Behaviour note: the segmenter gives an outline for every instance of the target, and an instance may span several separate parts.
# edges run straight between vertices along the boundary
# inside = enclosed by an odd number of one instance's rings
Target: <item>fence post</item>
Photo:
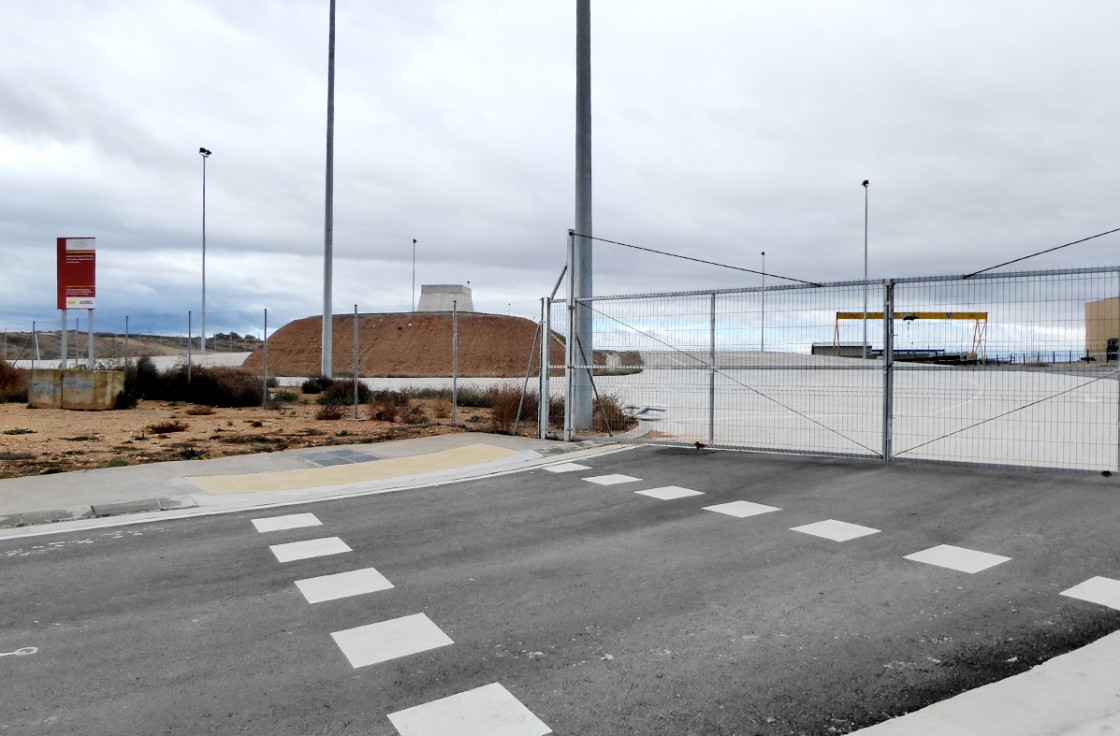
[[[192,378],[192,352],[191,348],[192,332],[192,311],[188,310],[188,325],[187,348],[187,381],[190,385]]]
[[[359,374],[359,340],[358,317],[358,305],[354,304],[354,327],[353,331],[354,355],[353,365],[354,383],[353,389],[354,417],[355,421],[359,419],[359,392],[358,388]]]
[[[267,355],[267,341],[268,337],[267,324],[267,308],[264,308],[263,319],[262,361],[262,408],[267,408],[268,396],[268,378]]]
[[[87,353],[87,366],[88,370],[94,370],[95,364],[95,343],[94,320],[94,310],[90,308],[87,312],[88,346]]]
[[[713,291],[711,295],[710,322],[709,379],[709,413],[708,444],[713,446],[715,436],[714,432],[715,422],[715,390],[716,368],[716,295]]]
[[[1117,449],[1116,461],[1117,463],[1117,471],[1120,472],[1120,271],[1117,274],[1117,340],[1118,350],[1116,358],[1117,384]],[[1106,332],[1105,343],[1105,362],[1106,368],[1108,363],[1108,349],[1107,334]]]
[[[129,364],[129,316],[126,314],[125,319],[124,348],[124,364],[126,368]]]
[[[547,298],[541,298],[541,316],[542,338],[539,365],[538,427],[538,437],[546,440],[549,421],[549,380],[550,358],[550,340],[551,336],[550,321],[550,311],[551,300]]]
[[[458,369],[457,344],[457,300],[453,300],[453,329],[452,360],[452,425],[457,425],[457,391]]]
[[[883,358],[884,362],[883,375],[883,424],[882,453],[884,462],[891,462],[892,458],[894,380],[893,351],[894,293],[895,284],[893,280],[888,280],[884,282],[883,337]]]

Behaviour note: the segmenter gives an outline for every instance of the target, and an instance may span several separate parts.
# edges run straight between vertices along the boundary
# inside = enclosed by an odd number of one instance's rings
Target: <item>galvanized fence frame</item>
[[[1109,472],[1120,471],[1120,383],[1113,353],[1088,354],[1089,332],[1105,309],[1105,330],[1116,331],[1120,322],[1120,266],[978,275],[925,277],[604,296],[579,300],[595,315],[594,361],[580,360],[572,349],[570,306],[564,299],[542,298],[543,334],[564,333],[568,349],[561,386],[569,402],[572,375],[594,373],[597,412],[603,412],[602,396],[614,396],[638,427],[625,433],[626,441],[798,454],[875,458],[885,461],[935,462]],[[566,410],[564,440],[614,439],[609,422],[603,432],[574,426]],[[556,391],[545,370],[540,373],[540,396]],[[541,402],[539,434],[548,435],[547,402]],[[624,357],[641,355],[640,366],[627,366]],[[872,338],[856,342],[862,327]],[[1100,307],[1090,320],[1087,303]]]

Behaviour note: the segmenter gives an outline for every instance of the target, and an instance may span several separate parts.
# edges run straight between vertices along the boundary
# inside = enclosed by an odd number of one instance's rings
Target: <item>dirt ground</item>
[[[26,404],[0,403],[0,479],[101,467],[113,467],[182,459],[200,459],[294,448],[374,442],[468,431],[490,431],[490,410],[458,407],[458,426],[451,425],[451,404],[445,400],[414,400],[414,404],[422,406],[427,419],[422,425],[365,420],[367,406],[359,406],[362,421],[353,420],[353,406],[343,407],[343,418],[334,420],[315,419],[319,406],[311,396],[275,409],[251,408],[212,408],[174,402],[142,401],[135,409],[97,412],[28,408]],[[183,430],[159,433],[159,424],[182,425]]]

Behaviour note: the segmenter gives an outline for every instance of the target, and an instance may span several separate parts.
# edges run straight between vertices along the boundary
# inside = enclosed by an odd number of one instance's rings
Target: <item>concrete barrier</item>
[[[117,396],[124,392],[124,373],[119,371],[95,371],[72,369],[37,369],[32,371],[29,394],[29,405],[39,408],[59,408],[77,410],[108,410],[114,408]]]

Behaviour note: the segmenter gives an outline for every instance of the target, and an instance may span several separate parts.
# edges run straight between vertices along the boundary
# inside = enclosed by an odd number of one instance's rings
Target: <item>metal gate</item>
[[[1120,402],[1116,358],[1108,348],[1120,325],[1120,267],[954,277],[930,277],[597,297],[580,300],[593,314],[593,361],[568,359],[561,385],[566,397],[574,374],[593,375],[596,427],[575,427],[566,416],[565,438],[591,440],[624,436],[627,441],[789,453],[1097,471],[1120,471]],[[568,335],[570,305],[563,300],[546,300],[544,319],[553,333]]]

